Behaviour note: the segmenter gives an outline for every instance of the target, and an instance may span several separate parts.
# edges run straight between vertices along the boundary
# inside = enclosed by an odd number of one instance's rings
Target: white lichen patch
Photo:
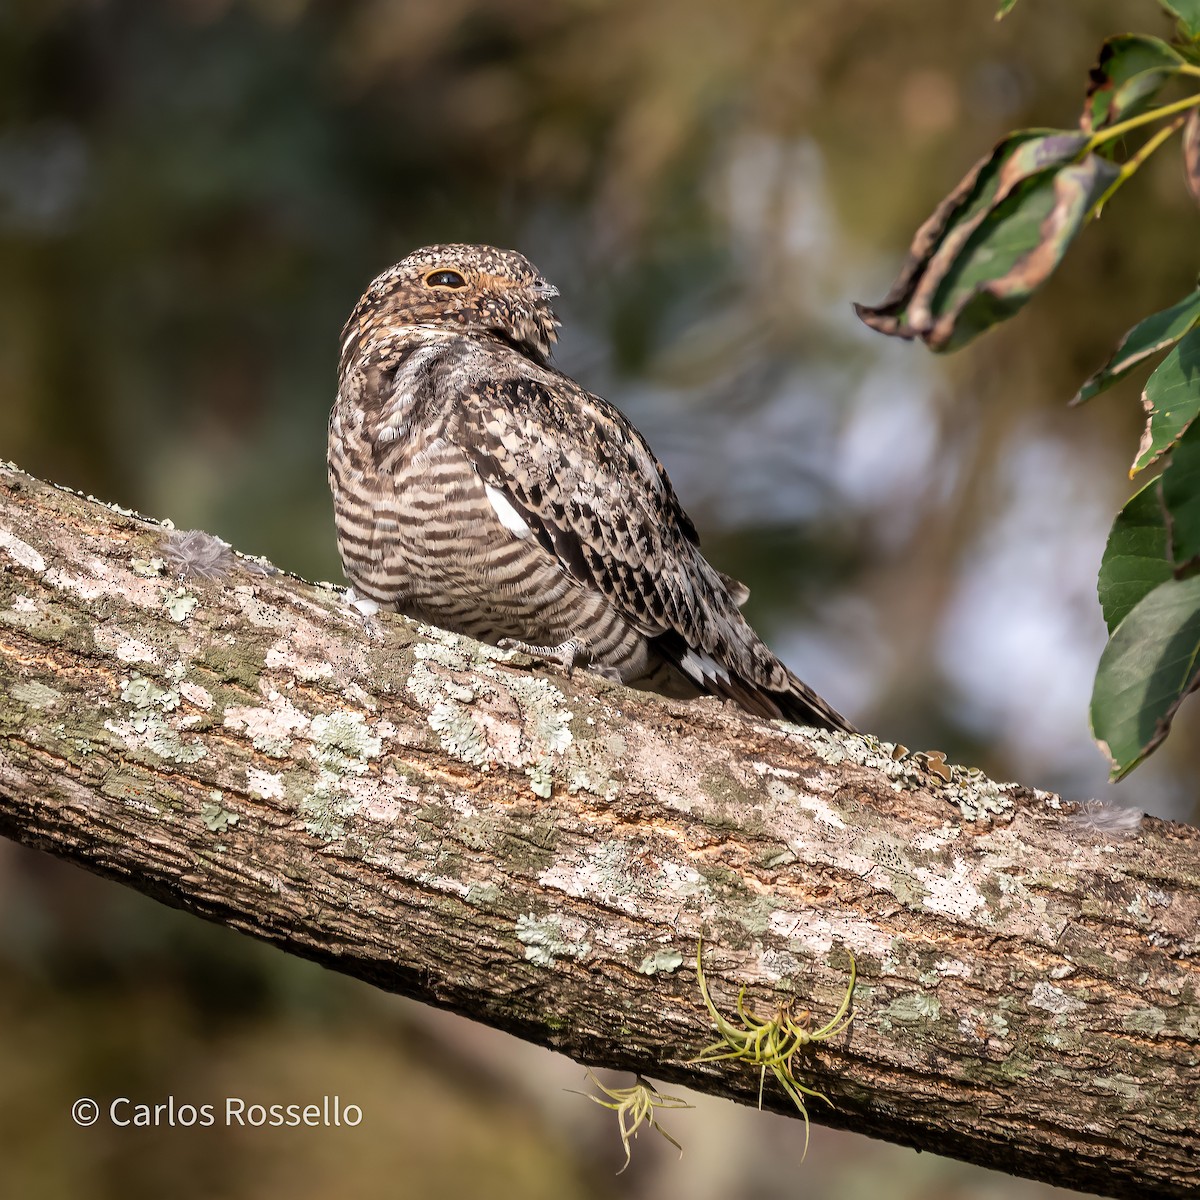
[[[58,590],[70,593],[87,602],[91,602],[114,593],[117,589],[112,582],[95,574],[77,575],[56,566],[45,572],[44,580]]]
[[[246,789],[248,793],[268,800],[281,799],[285,796],[285,784],[280,774],[263,770],[253,767],[248,767],[246,774]]]
[[[570,725],[573,714],[564,707],[565,695],[547,678],[499,672],[492,661],[505,653],[440,634],[415,648],[416,664],[405,686],[426,710],[429,727],[437,734],[443,750],[458,760],[486,770],[493,764],[526,772],[533,794],[546,799],[552,794],[554,766],[573,741]]]
[[[925,890],[921,905],[927,909],[966,919],[972,917],[978,910],[987,908],[987,901],[969,878],[971,871],[964,859],[956,855],[951,872],[947,874],[924,867],[913,867],[913,874]]]
[[[167,716],[180,708],[181,697],[177,686],[164,688],[159,683],[140,674],[135,673],[122,682],[120,700],[130,708],[126,719],[105,720],[105,728],[118,737],[129,747],[143,749],[163,759],[184,764],[193,763],[205,757],[207,752],[198,740],[184,741]],[[178,675],[182,668],[178,665],[173,674]]]
[[[560,854],[551,865],[538,874],[538,882],[541,887],[559,891],[576,898],[587,897],[633,915],[640,915],[645,909],[644,897],[650,892],[660,897],[667,895],[680,904],[695,896],[711,896],[710,887],[702,875],[686,863],[670,860],[655,860],[653,872],[647,870],[647,846],[642,838],[601,838],[572,854]]]
[[[271,757],[286,758],[291,753],[294,737],[309,726],[309,718],[280,693],[273,690],[268,694],[266,706],[229,706],[224,713],[224,724],[226,728],[243,733],[250,738],[254,748]]]
[[[214,706],[214,700],[211,694],[202,686],[190,681],[183,680],[179,684],[180,697],[193,707],[209,712]]]
[[[844,831],[847,827],[847,822],[827,800],[799,789],[784,781],[787,776],[797,776],[796,772],[773,769],[759,772],[758,768],[766,765],[755,763],[756,773],[767,776],[766,791],[775,803],[797,807],[812,814],[815,820],[832,828]]]
[[[949,843],[962,837],[963,832],[961,828],[945,822],[938,830],[920,832],[913,837],[911,843],[914,849],[930,852],[939,852]]]
[[[792,949],[806,957],[826,958],[835,946],[844,947],[859,957],[870,956],[885,964],[894,960],[891,937],[877,925],[859,918],[831,918],[816,910],[807,909],[799,910],[778,907],[771,913],[766,927],[770,932],[787,940]]]
[[[935,962],[934,969],[938,976],[945,978],[971,978],[972,970],[968,964],[960,960],[945,958]]]
[[[781,767],[762,761],[755,761],[749,764],[751,768],[758,776],[763,777],[790,779],[796,779],[800,777],[799,771]]]
[[[1045,981],[1040,981],[1034,985],[1029,1002],[1030,1006],[1061,1015],[1079,1011],[1087,1007],[1085,1002],[1070,996],[1063,990]]]
[[[267,651],[264,661],[268,670],[289,672],[302,682],[313,683],[332,680],[335,674],[333,664],[323,657],[321,648],[312,637],[300,639],[293,634],[279,639]]]
[[[102,652],[111,654],[119,661],[130,665],[139,663],[156,664],[161,660],[159,654],[155,649],[120,626],[110,622],[96,624],[93,629],[93,640],[96,648]]]
[[[39,574],[45,571],[46,563],[43,555],[35,548],[19,538],[8,529],[0,527],[0,550],[19,566]]]
[[[243,584],[231,589],[232,596],[242,616],[250,623],[258,627],[281,631],[287,627],[288,617],[279,608],[260,599],[255,586]]]
[[[586,928],[581,921],[550,915],[539,917],[531,913],[518,916],[515,929],[517,939],[525,948],[525,958],[536,965],[546,967],[553,966],[558,958],[570,958],[581,959],[590,953],[591,945],[586,939]]]

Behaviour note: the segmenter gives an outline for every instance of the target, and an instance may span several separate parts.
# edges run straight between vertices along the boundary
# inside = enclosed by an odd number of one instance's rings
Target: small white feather
[[[529,525],[503,493],[489,484],[485,484],[485,490],[488,500],[503,526],[517,537],[523,539],[529,536],[531,532]]]
[[[689,648],[682,657],[680,664],[683,670],[696,682],[702,684],[709,680],[719,679],[728,684],[729,678],[728,670],[706,653],[695,651]]]

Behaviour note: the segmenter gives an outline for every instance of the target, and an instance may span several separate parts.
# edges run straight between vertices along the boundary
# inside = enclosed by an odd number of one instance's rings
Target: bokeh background
[[[793,667],[865,729],[1076,798],[1098,796],[1183,820],[1196,818],[1197,719],[1188,711],[1162,752],[1116,789],[1087,731],[1087,701],[1104,634],[1093,584],[1109,522],[1124,499],[1140,422],[1135,381],[1079,412],[1063,404],[1130,323],[1192,287],[1197,227],[1172,146],[1114,202],[1045,293],[1011,324],[948,361],[866,332],[849,305],[882,297],[916,226],[977,157],[1010,127],[1072,124],[1101,38],[1126,29],[1169,32],[1153,0],[1026,0],[999,26],[985,0],[9,0],[0,4],[0,454],[36,474],[223,538],[309,577],[340,580],[324,478],[324,439],[341,323],[369,278],[418,244],[483,240],[521,249],[562,289],[560,365],[631,415],[663,459],[716,564],[752,585],[749,616]],[[819,1127],[803,1167],[799,1123],[708,1100],[665,1121],[686,1156],[644,1133],[626,1175],[612,1117],[562,1089],[584,1086],[580,1067],[478,1026],[375,992],[5,842],[0,845],[0,1193],[19,1197],[284,1196],[756,1197],[1034,1198],[1053,1190]],[[67,1117],[74,1097],[303,1102],[329,1094],[362,1106],[358,1130],[78,1130]]]

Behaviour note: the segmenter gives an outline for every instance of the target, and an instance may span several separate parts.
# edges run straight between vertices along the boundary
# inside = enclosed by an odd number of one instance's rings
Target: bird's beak
[[[550,300],[559,297],[560,293],[558,288],[543,279],[538,279],[530,288],[539,299]]]

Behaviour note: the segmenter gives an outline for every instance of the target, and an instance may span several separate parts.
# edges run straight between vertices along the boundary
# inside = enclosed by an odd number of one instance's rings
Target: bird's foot
[[[586,645],[581,639],[573,638],[565,641],[556,646],[538,646],[513,638],[502,638],[497,644],[502,649],[515,651],[561,666],[570,678],[577,665],[590,663],[591,655]]]

